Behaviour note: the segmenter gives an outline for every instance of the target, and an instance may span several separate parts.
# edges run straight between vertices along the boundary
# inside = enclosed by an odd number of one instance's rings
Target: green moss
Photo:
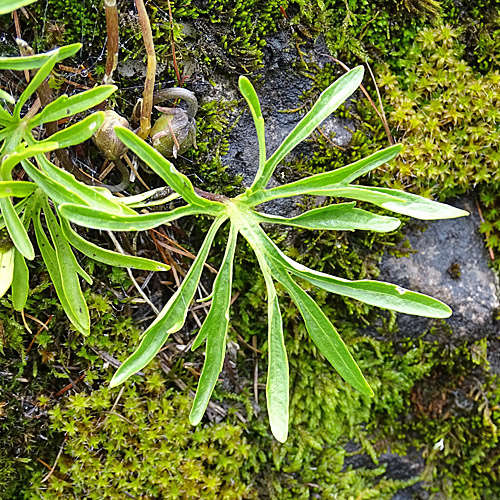
[[[475,73],[463,58],[464,47],[459,41],[460,33],[449,26],[444,25],[434,29],[428,28],[420,32],[406,59],[400,61],[404,76],[400,77],[386,67],[380,69],[379,85],[384,93],[390,124],[405,147],[399,161],[395,161],[383,176],[384,181],[396,187],[405,187],[425,195],[436,195],[444,199],[463,193],[473,188],[478,189],[481,201],[486,206],[485,215],[487,221],[481,230],[489,235],[488,245],[496,250],[500,244],[498,215],[500,179],[500,133],[497,124],[500,119],[500,72],[492,70],[485,75]]]
[[[165,380],[158,371],[158,366],[153,366],[147,373],[145,382],[129,385],[118,398],[119,390],[99,389],[90,394],[79,393],[68,398],[64,405],[51,410],[51,424],[66,431],[68,438],[63,458],[59,462],[57,472],[46,485],[34,483],[32,498],[76,497],[81,499],[122,498],[128,497],[177,499],[200,498],[200,492],[207,499],[235,499],[252,498],[251,489],[239,479],[239,470],[250,457],[250,447],[242,434],[243,428],[226,423],[193,429],[188,421],[190,397],[165,388]]]
[[[52,48],[51,46],[79,42],[83,43],[84,52],[88,54],[99,53],[104,46],[106,29],[105,27],[104,8],[92,0],[77,1],[73,0],[48,0],[44,2],[37,2],[32,7],[37,18],[45,21],[36,27],[39,39],[34,47],[37,52]]]

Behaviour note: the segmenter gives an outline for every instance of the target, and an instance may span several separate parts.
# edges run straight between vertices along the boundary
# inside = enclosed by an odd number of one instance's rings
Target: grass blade
[[[61,227],[65,237],[70,244],[85,255],[97,261],[113,266],[139,269],[153,271],[166,271],[170,269],[170,266],[148,259],[129,255],[125,255],[99,247],[83,238],[73,230],[67,220],[61,217]]]
[[[214,282],[212,304],[208,314],[193,345],[193,350],[198,340],[207,337],[206,355],[189,419],[193,425],[197,425],[202,419],[220,373],[222,369],[226,345],[226,339],[229,321],[229,313],[231,298],[234,254],[238,232],[232,223],[223,261],[218,274]]]
[[[285,139],[272,156],[267,160],[261,176],[255,180],[250,190],[254,192],[266,186],[276,167],[279,163],[294,147],[305,139],[335,110],[358,88],[363,78],[364,70],[363,66],[359,66],[346,73],[342,76],[322,93],[310,111],[301,120]]]
[[[399,219],[392,217],[382,216],[360,209],[354,207],[355,202],[351,202],[317,208],[306,212],[296,217],[290,218],[275,216],[259,213],[258,218],[260,222],[274,223],[317,230],[338,230],[343,231],[364,230],[368,230],[380,232],[389,232],[398,228],[401,223]]]
[[[122,383],[135,373],[143,368],[153,359],[164,344],[170,334],[174,333],[182,328],[190,305],[196,292],[203,268],[216,233],[225,219],[221,217],[213,223],[194,262],[180,287],[169,300],[156,319],[144,333],[141,343],[137,349],[119,368],[111,380],[110,387],[114,387]]]

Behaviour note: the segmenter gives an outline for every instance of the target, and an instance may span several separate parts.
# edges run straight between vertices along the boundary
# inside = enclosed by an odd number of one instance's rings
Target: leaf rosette
[[[62,215],[75,223],[97,228],[117,230],[145,229],[188,215],[209,215],[215,219],[196,258],[183,282],[145,333],[138,348],[118,369],[111,382],[112,387],[121,384],[151,361],[171,334],[180,330],[183,326],[216,233],[223,224],[230,224],[229,237],[221,266],[213,284],[211,308],[193,344],[193,350],[206,341],[206,355],[190,417],[194,425],[201,421],[223,365],[229,323],[234,254],[238,236],[245,238],[255,253],[266,283],[268,306],[268,338],[269,352],[267,386],[267,401],[271,430],[278,441],[285,442],[288,433],[289,378],[281,315],[275,285],[276,281],[282,285],[298,308],[310,337],[343,379],[368,397],[374,394],[339,334],[318,305],[295,281],[299,278],[330,292],[347,296],[369,304],[403,313],[438,318],[447,318],[452,310],[440,301],[426,295],[406,290],[394,284],[368,280],[349,281],[310,269],[289,258],[272,240],[260,226],[265,222],[310,229],[392,231],[401,224],[398,218],[375,214],[355,207],[355,201],[319,207],[292,218],[274,216],[255,210],[262,203],[280,198],[301,195],[340,197],[369,203],[397,213],[425,220],[452,218],[467,215],[463,210],[397,190],[352,184],[357,178],[390,161],[401,151],[401,145],[395,145],[335,171],[318,174],[295,182],[270,189],[266,187],[276,167],[295,146],[306,138],[357,89],[363,79],[363,66],[348,72],[323,92],[318,100],[271,156],[266,158],[264,122],[256,92],[248,79],[242,76],[239,81],[240,89],[250,108],[256,128],[259,145],[259,167],[252,186],[234,199],[206,197],[166,159],[128,129],[116,127],[116,132],[125,145],[156,172],[187,204],[172,211],[143,215],[114,213],[107,216],[102,212],[75,204],[62,204],[59,208]]]

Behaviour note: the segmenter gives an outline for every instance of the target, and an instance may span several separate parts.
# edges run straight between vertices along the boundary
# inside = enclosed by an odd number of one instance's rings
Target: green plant
[[[0,90],[0,103],[5,103],[4,107],[0,106],[0,228],[6,228],[11,240],[1,247],[2,272],[0,276],[0,292],[5,293],[11,286],[13,308],[19,311],[23,309],[28,295],[29,275],[25,259],[32,260],[35,256],[35,251],[28,232],[32,220],[37,243],[61,303],[68,317],[77,330],[87,335],[90,328],[89,312],[79,282],[80,275],[91,285],[92,279],[79,265],[71,247],[96,260],[113,265],[152,270],[163,270],[169,267],[150,260],[129,256],[102,249],[79,236],[49,201],[57,204],[73,200],[73,203],[97,204],[111,211],[117,210],[121,213],[136,213],[125,205],[114,202],[109,191],[77,182],[71,174],[61,169],[49,160],[46,155],[60,148],[67,148],[83,142],[92,136],[104,120],[104,112],[95,113],[43,140],[37,140],[38,127],[78,114],[95,106],[111,95],[117,88],[112,85],[103,85],[72,96],[62,95],[48,104],[38,114],[33,107],[21,118],[21,112],[34,93],[42,87],[57,61],[75,54],[82,44],[74,44],[44,54],[21,57],[0,57],[0,69],[15,70],[39,69],[17,100],[5,91]],[[33,181],[13,180],[12,172],[20,163]],[[42,213],[49,232],[49,237],[42,226]],[[30,160],[34,156],[39,170]],[[11,198],[19,200],[15,204]]]
[[[288,367],[283,335],[281,316],[274,280],[283,285],[299,309],[310,335],[320,350],[344,379],[367,396],[372,396],[372,391],[336,330],[315,302],[293,279],[293,275],[321,288],[371,304],[405,313],[440,318],[448,317],[452,312],[444,303],[425,295],[405,290],[395,285],[370,280],[350,281],[312,270],[288,258],[273,242],[259,225],[263,223],[274,223],[311,229],[372,230],[380,232],[394,231],[401,222],[396,218],[377,215],[354,207],[355,201],[316,208],[293,218],[276,217],[255,211],[255,207],[265,202],[284,197],[307,195],[344,197],[367,202],[396,212],[422,219],[452,218],[467,215],[464,211],[400,191],[351,184],[355,179],[394,158],[402,147],[396,145],[335,171],[324,173],[271,189],[265,188],[277,165],[299,143],[311,134],[320,123],[357,89],[363,77],[363,67],[356,67],[330,86],[269,159],[265,155],[264,123],[256,93],[248,79],[240,77],[240,89],[250,108],[256,127],[259,143],[259,167],[253,184],[246,192],[232,199],[195,189],[188,178],[176,170],[172,164],[128,129],[116,127],[118,137],[160,176],[187,204],[171,211],[146,214],[109,213],[99,207],[65,202],[59,206],[60,214],[77,224],[105,230],[135,230],[148,229],[184,216],[205,214],[215,218],[197,257],[183,282],[153,323],[145,332],[140,347],[120,366],[111,383],[112,387],[122,383],[152,360],[171,333],[181,329],[198,285],[203,267],[215,235],[224,222],[230,222],[228,243],[220,269],[213,285],[211,309],[193,344],[193,350],[207,340],[206,357],[190,417],[192,424],[200,423],[222,367],[229,321],[234,255],[238,233],[246,239],[255,253],[265,279],[268,296],[269,357],[267,391],[268,410],[272,432],[279,441],[286,441],[288,425]]]
[[[0,3],[0,15],[6,14],[12,12],[12,11],[28,5],[34,2],[36,0],[2,0]]]

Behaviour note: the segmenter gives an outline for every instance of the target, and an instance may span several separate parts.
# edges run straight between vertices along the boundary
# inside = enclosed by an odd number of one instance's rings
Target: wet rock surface
[[[354,469],[371,469],[385,465],[385,469],[384,478],[406,481],[418,476],[424,471],[425,466],[425,462],[420,453],[414,449],[409,449],[406,455],[399,455],[394,453],[388,452],[382,454],[379,459],[379,463],[375,464],[367,454],[354,455],[346,457],[344,464],[344,469],[350,466]],[[392,498],[392,500],[427,500],[429,496],[428,492],[423,489],[422,482],[418,482],[397,492]],[[351,443],[346,447],[346,451],[350,452],[355,451],[356,446]]]
[[[406,234],[414,252],[407,257],[398,258],[387,254],[383,259],[380,267],[381,273],[379,279],[391,282],[412,290],[430,295],[448,304],[453,309],[453,315],[445,321],[451,328],[451,338],[463,341],[467,340],[474,341],[486,336],[492,336],[498,334],[500,326],[496,319],[499,306],[497,280],[493,271],[488,267],[489,257],[484,244],[484,238],[479,232],[480,222],[474,197],[470,196],[451,201],[451,204],[469,211],[470,216],[450,220],[432,221],[420,224],[408,224]],[[430,319],[398,314],[399,333],[400,337],[412,337],[420,335],[437,322]]]
[[[264,119],[267,157],[269,158],[309,109],[300,98],[313,84],[312,79],[299,73],[296,66],[299,59],[296,47],[288,33],[282,32],[269,38],[265,53],[265,61],[259,77],[250,78],[259,98]],[[258,168],[259,149],[255,128],[251,114],[237,87],[237,79],[219,74],[216,86],[211,88],[207,85],[197,84],[193,90],[203,93],[203,99],[221,99],[238,101],[232,120],[237,122],[229,137],[229,150],[222,160],[231,173],[242,177],[244,186],[249,187],[252,183]],[[322,131],[336,144],[345,148],[350,142],[352,134],[349,130],[356,128],[352,121],[330,116],[322,125]],[[292,158],[303,156],[308,157],[313,154],[313,143],[305,141],[297,146],[276,170],[268,185],[272,187],[291,181],[290,172],[282,166]],[[321,37],[316,42],[307,44],[302,49],[308,61],[321,67],[330,60],[325,54],[327,50]],[[298,214],[296,206],[298,199],[280,199],[266,204],[263,208],[268,213],[290,216]]]

